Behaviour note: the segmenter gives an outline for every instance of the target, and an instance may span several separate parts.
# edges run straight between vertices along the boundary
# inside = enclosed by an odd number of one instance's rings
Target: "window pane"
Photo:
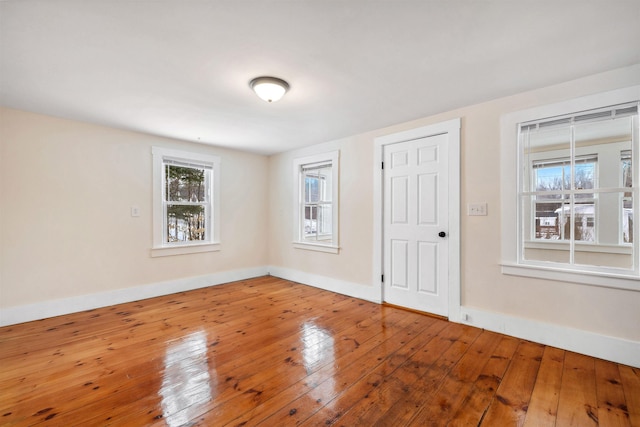
[[[165,165],[166,192],[166,201],[205,202],[207,197],[206,184],[206,170],[194,168],[169,165]]]
[[[304,237],[307,238],[311,236],[315,236],[317,232],[317,226],[318,210],[317,206],[305,206],[304,231]]]
[[[320,169],[319,172],[321,179],[322,186],[321,187],[321,200],[324,202],[332,202],[332,168],[327,166],[326,168]]]
[[[578,203],[577,198],[574,207],[574,216],[573,220],[574,226],[574,232],[573,236],[576,241],[591,242],[596,242],[595,215],[595,206],[593,202]]]
[[[530,261],[564,263],[570,262],[570,243],[563,239],[564,228],[562,222],[563,202],[548,202],[536,196],[530,196],[521,198],[521,204],[523,236],[522,256],[524,260]],[[532,210],[536,213],[534,219],[530,214]]]
[[[555,240],[559,240],[563,238],[563,225],[560,220],[562,218],[559,214],[562,210],[563,202],[558,202],[554,203],[550,202],[541,202],[539,201],[535,203],[535,239]]]
[[[201,205],[185,205],[167,204],[167,242],[176,242],[199,241],[206,239],[205,206]]]
[[[523,259],[529,261],[548,262],[568,264],[570,261],[570,244],[567,242],[561,242],[559,241],[554,243],[552,247],[541,247],[533,242],[526,242],[523,249]]]
[[[602,212],[611,212],[611,218],[600,218],[597,229],[593,228],[594,234],[597,230],[597,240],[593,240],[587,245],[576,245],[575,254],[575,263],[583,265],[631,269],[633,266],[632,247],[624,244],[624,239],[630,238],[633,232],[633,226],[632,209],[618,209],[625,204],[622,192],[611,191],[601,193],[596,207]],[[632,205],[631,199],[628,204]]]
[[[621,151],[621,165],[622,181],[621,186],[624,187],[629,188],[633,187],[633,182],[632,161],[631,150],[626,149]],[[625,193],[625,197],[631,197],[631,192]]]
[[[586,157],[579,157],[574,160],[574,190],[584,190],[597,188],[596,169],[597,155],[594,155]],[[593,198],[593,194],[577,193],[576,198]]]
[[[535,161],[533,165],[535,181],[534,182],[534,191],[560,191],[567,190],[569,187],[570,165],[567,159],[563,161],[555,161],[551,162],[547,161]],[[544,197],[561,199],[562,195],[552,195]]]
[[[320,205],[319,208],[319,214],[318,218],[319,228],[318,233],[323,236],[330,237],[332,230],[332,216],[331,218],[332,209],[331,205]]]
[[[320,181],[317,174],[311,173],[307,173],[305,177],[305,188],[304,201],[307,203],[317,203],[320,199]]]
[[[622,243],[633,243],[633,221],[634,217],[633,212],[633,201],[631,197],[624,197],[622,203],[622,217],[621,221],[622,225]]]
[[[521,130],[520,138],[522,147],[524,173],[522,177],[523,191],[542,191],[565,190],[570,189],[570,163],[571,135],[570,128],[566,125],[538,128],[528,128]]]

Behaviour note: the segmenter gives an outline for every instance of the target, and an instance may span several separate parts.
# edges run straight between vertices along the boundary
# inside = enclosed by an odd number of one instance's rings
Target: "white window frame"
[[[336,254],[339,252],[339,170],[339,150],[293,159],[293,167],[295,191],[293,216],[294,220],[294,236],[293,247],[299,249],[317,251]],[[304,240],[302,227],[304,223],[304,188],[305,184],[303,176],[303,167],[315,164],[321,164],[330,162],[332,174],[332,202],[331,206],[332,214],[332,235],[330,243],[322,243],[322,241],[310,242]]]
[[[561,102],[507,114],[501,118],[501,236],[502,259],[501,264],[503,274],[514,275],[598,286],[640,291],[640,273],[637,267],[635,271],[614,271],[608,268],[589,267],[577,269],[560,266],[537,265],[521,262],[519,242],[518,191],[519,179],[518,168],[523,166],[519,164],[518,125],[524,123],[548,117],[553,117],[615,105],[640,101],[640,85],[638,85]],[[633,140],[638,142],[638,119],[634,122]],[[635,147],[633,164],[638,164],[640,147]],[[634,182],[638,182],[638,172],[634,170]],[[636,259],[636,266],[640,263]],[[634,197],[637,201],[638,194]]]
[[[153,168],[153,246],[151,252],[152,257],[179,255],[215,251],[220,250],[219,234],[220,230],[219,218],[220,206],[219,200],[220,174],[220,157],[208,155],[198,153],[152,146]],[[194,242],[166,242],[166,215],[163,195],[165,190],[164,167],[165,159],[171,159],[186,163],[210,167],[212,169],[209,196],[210,204],[206,210],[207,216],[205,224],[209,224],[207,232],[206,240]]]

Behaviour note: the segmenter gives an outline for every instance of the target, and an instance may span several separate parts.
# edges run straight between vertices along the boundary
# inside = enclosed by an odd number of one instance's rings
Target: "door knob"
[[[438,233],[438,236],[442,238],[446,237],[446,232],[442,231]]]

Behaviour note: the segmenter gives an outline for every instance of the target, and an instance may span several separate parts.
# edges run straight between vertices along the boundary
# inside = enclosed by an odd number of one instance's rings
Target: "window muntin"
[[[338,189],[339,151],[327,153],[294,159],[294,172],[295,180],[298,190],[298,195],[295,202],[295,228],[294,247],[301,249],[306,249],[337,253],[338,249]]]
[[[633,196],[637,191],[632,184],[630,167],[637,141],[633,142],[633,128],[637,115],[637,105],[623,105],[566,116],[519,124],[520,175],[519,208],[519,263],[536,265],[553,264],[580,270],[591,267],[630,270],[637,270],[637,249],[633,242]]]

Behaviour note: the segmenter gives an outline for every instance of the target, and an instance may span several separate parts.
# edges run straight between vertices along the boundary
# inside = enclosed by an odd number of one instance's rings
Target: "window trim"
[[[339,253],[340,246],[339,245],[339,150],[323,153],[293,159],[293,167],[295,191],[293,216],[294,230],[293,247],[297,249],[316,251],[335,254]],[[332,214],[332,234],[331,243],[311,242],[303,240],[302,233],[301,220],[304,210],[304,182],[302,181],[303,173],[302,169],[304,165],[330,163],[332,170],[332,200],[331,204]]]
[[[518,125],[548,117],[564,116],[568,113],[597,109],[602,107],[640,101],[640,85],[637,85],[542,106],[506,114],[501,117],[501,219],[501,265],[503,274],[576,283],[597,286],[640,291],[640,275],[636,264],[636,271],[622,271],[618,272],[613,269],[605,269],[589,267],[582,269],[566,268],[561,265],[536,265],[532,263],[522,264],[518,235],[519,231],[518,204],[519,162],[513,160],[519,158]],[[638,140],[638,123],[635,122],[633,139]],[[639,157],[640,148],[636,147],[634,161]]]
[[[152,147],[153,167],[153,244],[151,250],[151,257],[169,256],[216,251],[220,251],[220,220],[220,196],[220,157],[181,150],[169,149],[161,147]],[[191,163],[212,167],[210,190],[211,206],[207,220],[211,226],[207,240],[199,242],[175,243],[165,243],[165,222],[163,204],[164,183],[163,178],[163,166],[165,158],[169,158],[187,163]]]

